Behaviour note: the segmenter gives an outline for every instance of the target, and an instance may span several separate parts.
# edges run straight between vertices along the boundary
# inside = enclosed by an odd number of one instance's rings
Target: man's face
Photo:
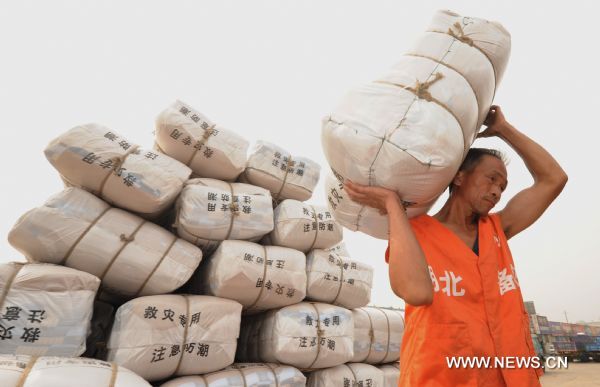
[[[473,170],[463,174],[461,183],[457,190],[457,194],[465,200],[470,206],[473,212],[481,216],[486,216],[499,201],[503,192],[506,188],[508,182],[506,168],[502,160],[490,155],[485,155],[480,160]]]

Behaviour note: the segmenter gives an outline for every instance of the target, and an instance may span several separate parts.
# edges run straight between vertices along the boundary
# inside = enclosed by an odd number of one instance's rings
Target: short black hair
[[[490,156],[495,157],[501,161],[506,164],[506,160],[504,154],[496,149],[482,148],[470,148],[458,171],[470,172],[480,163],[483,156]],[[451,194],[454,188],[453,180],[449,186],[449,191]]]

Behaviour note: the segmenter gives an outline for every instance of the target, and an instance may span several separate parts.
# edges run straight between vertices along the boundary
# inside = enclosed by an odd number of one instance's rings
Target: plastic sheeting
[[[375,81],[349,92],[330,116],[323,119],[322,142],[325,155],[338,181],[348,179],[361,184],[384,187],[396,191],[407,207],[409,216],[415,216],[426,212],[450,183],[486,116],[507,63],[510,51],[510,35],[500,24],[476,18],[464,17],[449,11],[439,11],[434,16],[427,30],[391,70]],[[370,208],[352,203],[334,181],[329,180],[326,184],[329,205],[335,214],[336,220],[349,229],[362,231],[377,238],[386,239],[388,231],[387,217]]]
[[[68,188],[49,199],[45,204],[24,214],[15,224],[9,234],[8,239],[12,246],[23,253],[30,260],[64,265],[93,274],[101,279],[103,289],[124,297],[170,293],[184,284],[198,266],[202,258],[201,250],[187,241],[180,239],[162,228],[124,210],[114,208],[86,191],[76,188]]]

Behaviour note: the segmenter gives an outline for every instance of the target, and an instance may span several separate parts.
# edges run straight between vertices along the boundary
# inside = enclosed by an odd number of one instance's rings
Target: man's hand
[[[344,190],[349,194],[350,199],[362,205],[371,207],[377,209],[381,215],[386,215],[388,212],[391,205],[398,205],[402,206],[401,202],[396,192],[382,187],[370,186],[366,186],[351,182],[349,179],[344,184]]]
[[[477,138],[484,138],[497,136],[502,137],[504,133],[507,129],[511,128],[511,125],[507,122],[503,113],[500,107],[496,105],[492,105],[484,122],[487,127],[484,131],[480,132],[477,136]]]

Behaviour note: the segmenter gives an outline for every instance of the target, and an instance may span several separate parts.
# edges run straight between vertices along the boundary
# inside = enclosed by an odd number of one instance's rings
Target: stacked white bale
[[[320,387],[324,386],[331,387],[366,386],[373,387],[385,387],[385,382],[384,375],[382,371],[375,367],[367,364],[353,363],[349,363],[334,367],[311,372],[307,382],[307,387]]]
[[[267,236],[270,243],[274,245],[288,247],[299,250],[306,253],[313,249],[322,249],[329,248],[342,241],[343,234],[342,227],[336,222],[331,213],[325,206],[314,206],[296,200],[288,199],[281,202],[274,210],[274,230]]]
[[[244,387],[248,386],[275,387],[306,387],[306,378],[301,371],[293,367],[285,365],[270,363],[236,363],[223,370],[203,375],[189,376],[174,379],[163,384],[159,387],[214,387],[237,386]]]
[[[93,274],[101,279],[103,289],[118,295],[131,298],[136,296],[169,293],[180,287],[190,278],[202,259],[202,253],[199,248],[179,238],[160,227],[126,211],[112,207],[88,192],[77,188],[68,188],[49,199],[43,206],[29,211],[20,218],[9,233],[8,239],[12,246],[23,253],[31,261],[44,262],[64,265]]]
[[[196,176],[229,181],[234,181],[245,169],[247,158],[248,141],[237,134],[212,122],[208,118],[181,101],[177,101],[160,113],[156,120],[156,145],[157,149],[190,167]]]
[[[191,293],[197,292],[239,301],[247,312],[257,312],[263,310],[278,308],[300,302],[304,299],[306,292],[306,256],[300,251],[288,248],[275,246],[263,246],[255,243],[244,241],[231,240],[223,242],[210,258],[207,264],[198,271],[189,284]]]
[[[383,372],[384,376],[384,383],[385,381],[384,387],[397,387],[398,385],[400,374],[400,370],[399,363],[392,363],[388,364],[384,364],[377,367]]]
[[[73,269],[49,264],[26,264],[14,263],[0,264],[0,354],[64,356],[78,356],[85,352],[86,338],[92,317],[93,303],[100,281],[96,276]]]
[[[373,276],[373,268],[369,265],[339,255],[335,253],[319,249],[315,249],[307,255],[307,299],[341,306],[350,309],[366,306],[370,301]]]
[[[314,369],[331,367],[342,364],[351,360],[353,356],[353,327],[352,312],[344,308],[321,303],[314,303],[302,302],[276,310],[272,310],[256,316],[244,321],[240,338],[241,351],[237,354],[240,361],[258,361],[283,363],[302,369]]]
[[[252,149],[245,171],[240,177],[240,181],[247,182],[268,189],[272,194],[274,201],[278,202],[285,199],[292,199],[303,201],[309,200],[320,177],[320,166],[315,162],[305,157],[293,156],[288,152],[276,145],[263,141],[258,141]]]
[[[242,305],[234,301],[208,296],[162,295],[142,297],[132,300],[121,306],[117,311],[108,345],[108,360],[127,367],[149,381],[161,380],[173,376],[181,376],[199,374],[216,371],[233,363],[239,332]]]
[[[171,157],[142,149],[108,128],[97,124],[87,124],[72,128],[51,142],[45,149],[46,158],[58,171],[67,185],[83,188],[114,205],[136,213],[147,218],[155,218],[173,203],[191,173],[191,169]]]
[[[1,355],[0,360],[0,382],[3,387],[90,387],[152,387],[149,383],[131,371],[114,363],[94,359],[84,358],[52,357],[38,357],[22,355]]]
[[[508,61],[510,50],[510,35],[500,24],[476,18],[464,17],[449,11],[439,11],[434,16],[429,28],[416,43],[389,72],[377,80],[348,93],[331,115],[323,120],[322,142],[325,155],[339,182],[348,179],[361,184],[384,187],[396,191],[408,207],[409,217],[425,213],[450,183],[485,118]],[[372,208],[354,205],[332,180],[325,183],[329,201],[337,221],[349,229],[362,231],[377,238],[387,239],[388,228],[387,217]]]
[[[257,241],[273,229],[273,212],[271,195],[268,190],[248,184],[240,183],[230,183],[213,179],[192,179],[187,182],[176,204],[176,217],[174,226],[179,236],[201,247],[206,254],[215,250],[222,240],[250,240]]]
[[[355,324],[354,325],[354,353],[353,362],[360,362],[372,364],[380,364],[393,362],[399,360],[401,344],[404,331],[404,320],[401,311],[374,307],[366,307],[352,310]]]
[[[332,252],[344,257],[350,258],[350,254],[344,241],[342,241],[329,248],[325,248],[324,250],[328,252]]]

